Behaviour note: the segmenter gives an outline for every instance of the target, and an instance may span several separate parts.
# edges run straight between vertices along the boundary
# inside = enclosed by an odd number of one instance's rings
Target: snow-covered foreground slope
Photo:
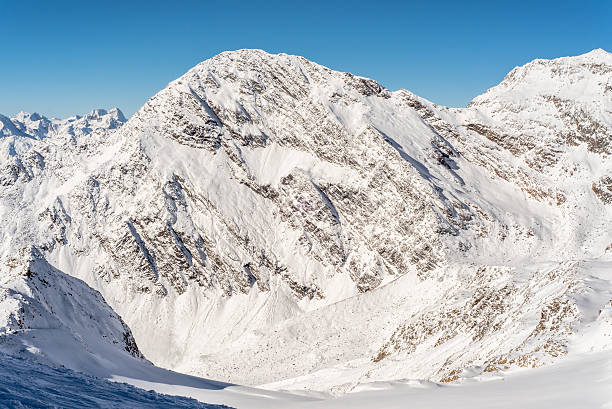
[[[202,402],[223,402],[231,407],[249,409],[301,408],[306,409],[384,408],[389,409],[433,409],[453,407],[459,409],[495,409],[534,408],[543,409],[612,408],[612,355],[607,351],[597,353],[581,354],[551,366],[512,373],[504,376],[475,377],[456,385],[443,384],[420,380],[401,380],[363,384],[352,393],[336,398],[314,395],[309,397],[293,395],[266,396],[264,391],[250,390],[246,392],[227,389],[210,389],[150,382],[134,379],[118,379],[148,390],[194,398]],[[126,407],[215,407],[219,406],[208,404],[203,404],[167,395],[160,395],[120,384],[114,384],[63,369],[50,368],[27,360],[19,360],[2,356],[0,370],[4,381],[0,386],[0,405],[6,402],[8,407],[18,407],[17,401],[31,408],[35,402],[43,407],[51,401],[64,407]]]
[[[193,399],[159,394],[153,391],[146,391],[129,385],[107,381],[67,369],[48,366],[29,359],[18,358],[0,353],[0,408],[79,408],[188,408],[219,409],[228,408],[224,406],[204,404]]]
[[[366,384],[357,391],[336,399],[320,397],[305,398],[294,395],[271,398],[253,392],[241,394],[222,389],[216,390],[183,387],[171,384],[154,384],[138,380],[133,380],[141,389],[122,383],[110,382],[66,369],[50,367],[31,360],[0,354],[0,407],[13,408],[51,407],[80,408],[227,408],[227,405],[204,404],[200,402],[213,401],[231,403],[231,407],[249,409],[280,408],[378,408],[399,409],[440,408],[475,409],[549,408],[554,409],[595,408],[611,408],[612,394],[609,386],[612,381],[612,357],[608,352],[578,356],[551,367],[526,370],[502,378],[474,379],[459,385],[448,385],[416,380],[407,380]],[[173,396],[169,395],[184,395],[192,398]]]
[[[612,55],[600,49],[578,57],[535,61],[512,71],[503,82],[461,109],[441,107],[403,90],[391,92],[372,80],[330,70],[300,57],[242,50],[221,54],[198,65],[153,97],[127,123],[117,109],[61,121],[28,114],[0,118],[0,277],[4,293],[2,312],[5,319],[2,349],[14,353],[37,354],[48,362],[136,384],[152,382],[130,368],[148,365],[136,351],[155,364],[176,371],[234,383],[338,395],[360,389],[360,385],[406,378],[457,383],[475,373],[494,374],[553,363],[586,351],[610,350],[610,327],[612,224]],[[20,307],[26,305],[54,324],[82,356],[107,363],[89,367],[60,353],[49,331],[39,338],[35,321],[19,327]],[[27,269],[34,262],[56,278],[56,286],[46,287]],[[108,323],[90,311],[104,311],[112,306]],[[132,332],[136,344],[121,335]],[[81,287],[77,295],[65,289]]]

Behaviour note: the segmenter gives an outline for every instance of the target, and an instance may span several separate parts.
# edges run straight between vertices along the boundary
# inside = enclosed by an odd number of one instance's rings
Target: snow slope
[[[307,405],[290,405],[296,408],[365,408],[382,407],[390,409],[425,408],[435,409],[452,407],[457,408],[507,409],[514,408],[608,408],[612,406],[612,393],[609,386],[612,382],[612,359],[609,352],[586,355],[582,355],[553,366],[517,372],[504,377],[474,379],[459,385],[446,385],[414,380],[386,382],[365,385],[357,392],[346,395],[339,399],[322,401]]]
[[[125,125],[119,111],[95,111],[84,117],[60,121],[23,113],[10,120],[1,116],[0,159],[0,257],[3,275],[35,253],[58,276],[76,278],[101,294],[99,305],[108,305],[126,322],[143,354],[156,365],[197,376],[268,388],[338,395],[356,390],[363,384],[409,378],[453,383],[480,373],[500,374],[525,367],[538,367],[589,350],[610,350],[610,251],[612,247],[612,163],[609,159],[612,130],[612,55],[600,49],[582,56],[532,62],[511,72],[504,81],[461,109],[441,107],[403,90],[391,92],[372,80],[330,70],[300,57],[249,50],[222,53],[198,65],[154,96]],[[92,374],[147,385],[132,370],[115,369]],[[35,347],[61,364],[51,342]],[[19,303],[6,301],[5,316],[15,316]],[[79,326],[67,319],[66,333],[79,332]],[[6,336],[24,346],[26,334]],[[106,343],[92,354],[106,357]],[[77,369],[92,373],[93,369],[70,362]],[[172,392],[163,381],[155,383],[163,391]]]
[[[435,409],[451,407],[461,409],[481,408],[485,409],[500,408],[578,408],[608,408],[612,406],[612,393],[609,387],[612,381],[612,358],[608,352],[580,355],[553,366],[521,371],[504,376],[484,377],[471,378],[463,383],[456,385],[441,384],[419,380],[405,380],[364,384],[351,393],[336,399],[325,399],[304,403],[288,403],[286,407],[299,408],[369,408],[378,407],[390,409],[427,408]]]
[[[0,353],[0,408],[43,408],[52,407],[75,408],[186,408],[221,409],[228,406],[209,405],[201,403],[193,399],[164,395],[151,391],[144,391],[129,385],[107,381],[84,374],[66,369],[48,366],[29,359],[18,358]]]
[[[555,366],[522,371],[502,378],[477,379],[458,385],[448,385],[416,380],[404,380],[363,385],[358,391],[336,399],[314,398],[308,400],[295,396],[272,401],[262,396],[250,395],[232,399],[227,392],[192,388],[181,388],[174,385],[157,385],[139,382],[148,391],[121,383],[110,382],[66,369],[49,367],[29,360],[0,355],[0,375],[3,381],[0,385],[0,407],[14,408],[49,407],[51,403],[64,408],[83,408],[87,407],[106,408],[165,408],[169,407],[210,408],[229,407],[200,403],[192,399],[160,394],[160,390],[192,397],[201,401],[232,401],[235,408],[369,408],[376,407],[409,409],[414,408],[447,408],[450,404],[457,409],[498,408],[537,408],[572,409],[577,407],[586,408],[609,408],[612,402],[612,394],[609,389],[612,360],[608,352],[578,356]]]

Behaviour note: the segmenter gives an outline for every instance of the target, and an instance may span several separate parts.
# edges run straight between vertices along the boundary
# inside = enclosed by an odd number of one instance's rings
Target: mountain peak
[[[489,101],[513,101],[517,103],[532,98],[547,96],[554,96],[567,99],[573,99],[592,102],[605,98],[610,88],[610,75],[612,71],[612,54],[602,49],[595,49],[582,55],[549,59],[536,59],[524,65],[516,67],[508,73],[501,83],[491,88],[470,102],[469,106],[480,105]]]
[[[100,117],[107,114],[108,113],[105,109],[97,108],[98,109],[94,109],[88,114],[94,117]]]
[[[116,107],[108,110],[100,108],[94,109],[85,115],[84,117],[95,119],[103,119],[104,117],[108,117],[121,122],[125,122],[126,120],[125,116],[119,108]],[[77,119],[82,117],[78,116],[77,115]]]
[[[601,57],[608,58],[612,57],[612,53],[609,52],[601,48],[596,48],[589,52],[584,54],[582,54],[582,56],[586,56]]]
[[[289,135],[288,127],[277,133],[271,131],[272,126],[266,113],[278,110],[290,110],[300,105],[321,104],[327,101],[353,103],[369,97],[390,98],[391,93],[375,81],[348,73],[335,71],[298,56],[283,54],[270,54],[261,50],[242,49],[219,54],[198,64],[157,94],[143,106],[129,123],[145,125],[152,124],[177,128],[172,137],[184,144],[202,144],[211,149],[218,149],[227,125],[234,125],[233,137],[237,137],[244,143],[260,145],[282,140]],[[365,123],[355,118],[351,119],[349,128],[356,131]],[[302,140],[305,136],[305,132],[296,132],[295,137]]]
[[[1,114],[0,115],[0,137],[17,136],[27,136],[20,131],[11,120],[11,119]]]
[[[123,122],[127,121],[123,113],[119,108],[116,107],[111,109],[108,112],[108,114],[120,121]]]
[[[14,119],[15,119],[22,122],[25,120],[36,121],[38,121],[42,119],[48,119],[44,116],[43,116],[36,112],[31,113],[23,111],[21,111],[15,115]]]

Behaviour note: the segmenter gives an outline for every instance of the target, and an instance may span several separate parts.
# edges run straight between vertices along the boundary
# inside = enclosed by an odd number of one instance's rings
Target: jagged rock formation
[[[476,99],[465,109],[443,108],[403,90],[392,92],[372,80],[330,70],[300,57],[249,50],[223,53],[198,65],[153,97],[125,125],[119,111],[95,111],[86,117],[58,122],[23,113],[12,119],[1,117],[0,214],[3,263],[32,246],[55,267],[95,287],[128,324],[145,356],[157,364],[177,370],[249,384],[269,383],[302,376],[280,384],[345,392],[361,381],[407,377],[454,380],[468,367],[499,371],[510,365],[538,365],[567,354],[569,342],[581,327],[602,323],[591,313],[612,299],[608,290],[592,293],[587,281],[595,269],[587,259],[601,257],[611,242],[610,165],[612,56],[603,50],[550,61],[538,60],[512,71],[501,84]],[[584,295],[596,300],[592,306],[579,302]],[[600,282],[611,279],[597,269]]]

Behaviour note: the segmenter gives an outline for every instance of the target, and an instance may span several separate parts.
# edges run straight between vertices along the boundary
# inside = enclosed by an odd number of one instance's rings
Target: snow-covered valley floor
[[[608,352],[581,355],[552,366],[535,369],[520,370],[505,376],[471,380],[457,385],[451,385],[417,381],[393,382],[385,382],[361,385],[359,392],[352,393],[332,401],[322,401],[303,407],[324,408],[371,408],[382,407],[390,409],[451,408],[464,409],[523,408],[553,409],[568,408],[612,408],[612,354]]]
[[[530,408],[572,409],[577,408],[612,408],[612,352],[607,351],[581,354],[547,367],[515,371],[504,376],[478,377],[468,379],[460,384],[443,384],[414,380],[361,384],[356,391],[335,399],[320,394],[298,395],[234,386],[219,389],[207,387],[204,380],[200,386],[181,386],[183,375],[176,374],[177,379],[168,378],[167,383],[156,383],[130,378],[115,378],[141,388],[118,382],[111,382],[63,368],[55,368],[28,360],[0,354],[0,408],[37,407],[87,408],[91,407],[114,408],[203,408],[220,409],[224,407],[247,408],[345,408],[432,409],[453,407],[457,409]]]

